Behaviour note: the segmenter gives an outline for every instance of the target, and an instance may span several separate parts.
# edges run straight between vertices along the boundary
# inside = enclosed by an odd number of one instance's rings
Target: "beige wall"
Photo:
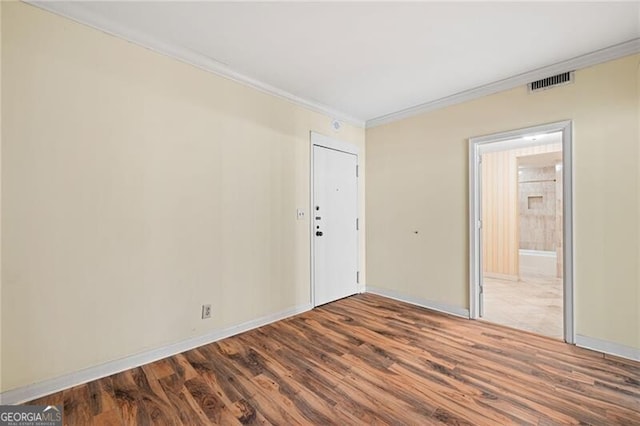
[[[2,262],[0,261],[0,392],[3,388],[2,369],[2,322],[1,324],[2,316]],[[0,102],[0,242],[2,239],[2,219],[1,221],[2,213],[2,192],[1,187],[2,179],[1,181],[2,171],[2,119],[2,102]],[[0,101],[2,98],[2,57],[1,52],[3,27],[2,26],[2,5],[0,1]],[[2,258],[2,244],[0,244],[0,259]]]
[[[347,125],[337,134],[330,129],[331,118],[300,107],[22,3],[2,3],[2,122],[2,321],[2,391],[12,389],[310,303],[310,245],[308,220],[296,221],[296,207],[309,208],[309,135],[310,129],[359,145],[364,165],[364,130]],[[200,305],[213,304],[213,319],[200,320]],[[364,207],[364,179],[361,180],[361,211]]]
[[[469,268],[468,245],[468,138],[571,118],[574,123],[574,187],[576,332],[580,334],[640,349],[640,291],[639,266],[640,191],[638,75],[639,54],[577,71],[574,84],[529,95],[525,86],[367,130],[367,188],[366,192],[367,230],[367,285],[388,289],[408,296],[460,307],[468,307]]]

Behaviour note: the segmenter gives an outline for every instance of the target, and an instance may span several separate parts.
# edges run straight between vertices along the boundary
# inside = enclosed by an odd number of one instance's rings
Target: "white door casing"
[[[469,139],[469,198],[470,212],[469,217],[470,255],[469,310],[471,319],[475,319],[482,315],[482,296],[481,292],[482,278],[482,236],[481,185],[481,148],[487,145],[543,133],[562,132],[563,170],[563,260],[564,264],[563,277],[563,290],[564,338],[567,343],[575,344],[574,290],[573,247],[573,208],[572,139],[572,122],[568,120],[548,124],[472,138]]]
[[[343,151],[335,147],[350,149],[348,144],[343,145],[326,143],[328,138],[312,133],[313,185],[311,212],[310,216],[312,245],[312,273],[313,303],[316,306],[358,293],[358,233],[357,172],[358,158],[357,153]]]
[[[482,209],[482,157],[478,155],[477,170],[477,192],[478,194],[477,199],[479,216],[477,222],[477,235],[478,247],[483,248],[483,238],[482,219],[481,215]],[[477,278],[478,288],[478,317],[484,317],[484,278],[482,273],[479,273]],[[478,252],[478,263],[482,268],[483,262],[483,251],[481,248]]]

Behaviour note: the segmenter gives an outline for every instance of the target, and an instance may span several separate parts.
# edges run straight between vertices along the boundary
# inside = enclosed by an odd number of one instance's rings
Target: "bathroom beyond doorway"
[[[571,311],[564,313],[566,306],[572,302],[572,297],[565,300],[567,289],[564,273],[565,203],[564,152],[565,138],[564,131],[558,127],[546,130],[526,129],[520,132],[510,132],[509,137],[490,136],[480,142],[471,140],[471,159],[475,158],[474,185],[473,211],[477,219],[478,230],[473,243],[478,253],[476,276],[478,284],[476,317],[489,321],[551,337],[571,341],[572,333],[567,337],[567,329],[572,327],[572,320],[567,324],[566,318],[572,318]]]

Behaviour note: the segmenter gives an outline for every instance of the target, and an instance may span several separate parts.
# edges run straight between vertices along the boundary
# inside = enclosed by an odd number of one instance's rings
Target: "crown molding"
[[[73,21],[93,28],[110,35],[120,38],[147,49],[233,81],[243,85],[288,101],[302,107],[361,128],[365,126],[365,121],[317,102],[303,98],[233,70],[225,64],[198,52],[164,42],[156,38],[101,17],[83,8],[81,2],[62,2],[52,1],[22,0],[33,6],[64,17]]]
[[[640,53],[640,37],[631,40],[551,65],[540,68],[481,86],[395,112],[377,117],[366,121],[366,128],[370,128],[401,120],[434,110],[468,101],[514,88],[544,78],[565,72],[577,70],[630,55]]]
[[[359,127],[371,128],[415,116],[419,114],[461,103],[514,88],[548,76],[584,68],[630,55],[640,53],[640,37],[564,61],[527,72],[421,104],[367,120],[363,120],[314,101],[303,98],[235,71],[227,65],[201,53],[167,43],[130,28],[125,27],[96,15],[82,8],[81,2],[64,2],[33,0],[22,0],[29,4],[87,26],[180,61],[254,89],[286,100],[302,107]]]

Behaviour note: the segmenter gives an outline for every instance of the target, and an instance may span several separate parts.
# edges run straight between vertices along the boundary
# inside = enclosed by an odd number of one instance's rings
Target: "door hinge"
[[[478,156],[478,163],[481,164],[482,162],[482,155]]]
[[[477,225],[478,229],[482,229],[482,220],[478,220]]]
[[[359,230],[359,218],[356,218],[356,230]]]
[[[483,285],[480,284],[479,287],[479,293],[482,294],[483,294]]]
[[[359,284],[359,271],[357,271],[356,276],[356,283]]]
[[[359,167],[360,166],[356,165],[356,177],[360,176],[359,175]]]

